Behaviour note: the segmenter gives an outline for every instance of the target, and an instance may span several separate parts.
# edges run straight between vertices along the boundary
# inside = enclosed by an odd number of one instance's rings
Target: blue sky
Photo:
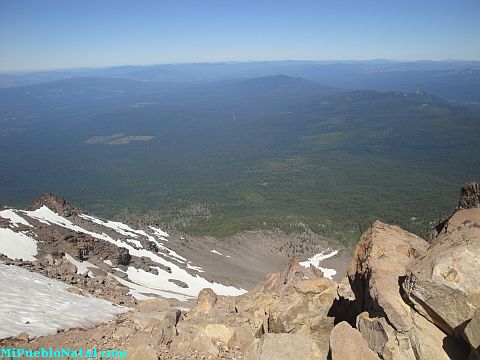
[[[304,60],[361,59],[386,58],[396,60],[431,59],[480,59],[480,0],[275,0],[129,0],[0,0],[0,71],[40,69],[190,62],[295,59]]]

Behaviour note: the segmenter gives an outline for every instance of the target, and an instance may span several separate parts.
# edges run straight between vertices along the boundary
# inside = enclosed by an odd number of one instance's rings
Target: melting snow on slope
[[[159,274],[155,275],[129,266],[128,273],[131,282],[136,283],[139,287],[131,287],[131,291],[132,295],[140,293],[144,294],[161,292],[163,296],[177,299],[183,301],[189,298],[196,297],[201,289],[206,287],[211,288],[219,295],[239,295],[245,293],[245,290],[216,283],[212,283],[197,275],[193,276],[179,266],[148,250],[143,248],[139,249],[135,248],[128,243],[119,239],[113,239],[109,236],[105,234],[100,234],[86,230],[52,211],[47,206],[42,206],[41,208],[33,211],[24,211],[25,214],[40,221],[55,224],[76,231],[81,232],[106,241],[117,246],[128,249],[130,254],[134,256],[150,258],[152,261],[170,268],[172,272],[169,273],[157,267]],[[140,230],[132,230],[136,233],[148,237],[150,241],[154,241],[160,249],[168,251],[168,256],[178,262],[183,261],[187,268],[200,272],[204,271],[199,267],[193,266],[188,263],[186,259],[159,243],[151,236]],[[178,280],[187,284],[189,288],[183,288],[173,283],[168,281],[169,279]]]
[[[245,290],[236,288],[232,286],[227,286],[213,282],[212,283],[203,278],[198,275],[194,277],[184,270],[179,268],[175,269],[172,268],[172,274],[169,274],[160,268],[156,267],[160,275],[156,275],[133,267],[129,267],[127,272],[129,279],[137,284],[144,286],[148,288],[166,291],[172,293],[168,297],[180,300],[186,296],[192,298],[196,297],[202,288],[210,288],[218,294],[234,296],[240,295],[246,292]],[[179,280],[188,284],[188,288],[183,288],[167,280],[170,279],[168,278]]]
[[[205,279],[198,276],[194,276],[174,263],[170,262],[155,254],[145,249],[136,249],[118,240],[114,244],[128,249],[130,254],[135,256],[142,257],[142,256],[150,258],[154,262],[165,265],[171,269],[171,274],[161,268],[157,268],[159,274],[157,275],[133,268],[129,267],[127,272],[130,280],[138,284],[152,289],[168,291],[172,292],[171,296],[167,297],[176,298],[182,301],[186,295],[190,297],[195,297],[202,288],[212,288],[217,294],[224,295],[239,295],[245,293],[245,290],[210,282]],[[189,288],[183,288],[167,280],[172,279],[181,281],[187,284]],[[176,294],[181,294],[181,296],[176,296]]]
[[[138,231],[133,229],[127,225],[120,222],[111,221],[107,221],[105,222],[99,219],[88,215],[82,214],[78,216],[90,221],[91,221],[95,223],[112,229],[121,234],[125,236],[137,237],[138,235]]]
[[[19,225],[17,224],[22,224],[31,227],[33,226],[27,222],[24,218],[20,216],[12,209],[8,209],[6,210],[0,211],[0,217],[4,218],[9,220],[9,221],[14,227],[18,227]]]
[[[154,289],[149,288],[120,278],[116,276],[113,277],[122,284],[130,289],[130,294],[139,300],[143,300],[148,299],[153,297],[151,296],[159,296],[167,298],[175,298],[181,301],[187,301],[193,297],[182,295],[177,293],[173,295],[171,292]]]
[[[21,232],[17,233],[10,229],[6,228],[0,228],[0,253],[6,255],[9,259],[19,259],[32,261],[36,259],[35,256],[37,253],[37,241],[28,236]]]
[[[324,276],[331,279],[336,273],[336,270],[327,268],[320,267],[320,265],[321,261],[334,256],[338,253],[338,250],[333,251],[328,253],[329,249],[326,250],[321,252],[322,253],[317,254],[310,258],[306,261],[302,262],[300,262],[300,265],[304,267],[308,267],[311,265],[321,270],[324,274]]]
[[[223,254],[219,252],[214,249],[210,250],[210,252],[218,255],[223,256]]]
[[[92,272],[88,269],[89,267],[98,268],[97,266],[87,261],[82,261],[82,262],[77,260],[68,254],[65,254],[64,258],[77,267],[77,274],[83,274],[88,273],[89,277],[94,277]]]
[[[133,244],[134,245],[139,248],[143,248],[143,247],[140,241],[132,239],[127,239],[128,242]]]
[[[168,256],[174,260],[180,262],[187,262],[187,259],[178,254],[174,251],[168,248],[163,245],[154,237],[148,234],[142,230],[137,230],[133,229],[127,225],[119,222],[109,221],[105,222],[92,216],[82,214],[78,216],[93,222],[97,224],[105,226],[112,229],[125,236],[139,237],[139,235],[143,236],[152,242],[156,244],[158,248],[164,250],[168,252]],[[160,229],[150,226],[150,227],[158,238],[163,241],[169,241],[164,237],[169,235],[165,232]],[[142,248],[141,244],[138,240],[130,239],[126,240],[134,244],[138,247]],[[58,219],[47,214],[46,220],[54,221]],[[94,233],[88,232],[93,236],[95,236]],[[100,238],[104,238],[105,234],[104,234]],[[46,215],[43,211],[42,215]],[[76,231],[82,231],[81,229]]]
[[[94,232],[88,231],[84,229],[79,226],[73,224],[68,220],[61,216],[57,214],[44,205],[40,208],[36,210],[32,211],[21,211],[25,214],[43,223],[48,224],[54,224],[79,232],[84,233],[103,240],[109,241],[113,241],[108,235],[104,234],[99,234]]]
[[[69,293],[65,290],[69,285],[57,281],[15,266],[8,266],[0,264],[0,283],[2,287],[0,294],[0,339],[26,332],[32,336],[41,336],[55,333],[60,329],[79,327],[90,327],[106,321],[112,320],[117,313],[126,312],[126,308],[116,306],[104,300],[89,298]]]
[[[149,226],[150,229],[154,231],[155,235],[163,240],[165,241],[169,241],[166,239],[162,239],[163,238],[169,237],[169,234],[165,232],[158,228],[151,226]]]

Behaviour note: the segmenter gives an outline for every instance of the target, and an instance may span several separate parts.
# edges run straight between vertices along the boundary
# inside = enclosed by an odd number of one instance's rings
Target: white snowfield
[[[183,301],[196,297],[202,288],[212,288],[218,295],[242,295],[246,290],[209,281],[198,275],[193,275],[186,271],[185,268],[195,271],[199,273],[203,272],[202,268],[192,265],[187,259],[165,246],[162,242],[167,240],[168,234],[157,228],[150,227],[154,235],[148,234],[143,230],[136,230],[125,224],[110,221],[106,222],[89,215],[78,215],[83,219],[89,221],[94,225],[101,225],[129,238],[125,239],[113,238],[107,234],[90,231],[76,224],[54,212],[45,206],[33,211],[21,211],[22,215],[35,219],[46,224],[54,224],[104,240],[118,247],[126,248],[132,256],[147,257],[155,263],[171,268],[171,273],[164,270],[159,266],[157,275],[129,266],[127,273],[130,279],[120,281],[131,289],[130,293],[135,297],[141,299],[158,295]],[[155,243],[161,254],[145,249],[139,241],[141,237],[146,240]],[[69,260],[84,271],[88,265],[77,262],[69,256]],[[186,284],[186,288],[180,286],[169,280],[176,280]]]
[[[218,255],[223,256],[223,254],[219,252],[214,249],[210,250],[210,252]]]
[[[10,226],[13,227],[18,227],[20,223],[21,224],[31,227],[33,226],[27,222],[24,218],[19,215],[18,215],[16,211],[12,209],[8,209],[0,211],[0,217],[7,219],[8,219],[11,224]]]
[[[87,298],[67,292],[68,285],[36,273],[30,272],[19,267],[0,264],[0,284],[2,291],[0,291],[0,339],[17,335],[21,332],[26,332],[33,337],[54,334],[61,329],[81,327],[80,328],[91,327],[106,321],[113,320],[118,313],[127,312],[127,308],[114,305],[106,301],[93,298]]]
[[[302,262],[300,262],[300,265],[304,267],[308,267],[312,265],[323,272],[325,277],[332,279],[332,277],[336,274],[336,270],[328,268],[325,268],[320,266],[321,261],[334,256],[338,253],[338,250],[336,250],[329,252],[330,248],[326,250],[321,252],[322,253],[317,254],[310,258],[306,261]]]
[[[36,259],[35,256],[37,253],[37,241],[23,233],[19,232],[18,233],[8,228],[0,228],[0,252],[6,256],[11,259],[18,259],[32,261]]]

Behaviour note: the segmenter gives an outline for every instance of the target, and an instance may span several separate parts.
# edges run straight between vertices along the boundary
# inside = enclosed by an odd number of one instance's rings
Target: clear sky
[[[16,70],[108,66],[131,64],[152,64],[186,62],[297,59],[309,60],[360,59],[386,58],[396,60],[431,59],[480,59],[480,0],[240,0],[0,0],[0,71]]]

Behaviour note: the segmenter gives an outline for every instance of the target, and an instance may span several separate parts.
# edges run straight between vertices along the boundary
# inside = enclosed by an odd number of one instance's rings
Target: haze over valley
[[[447,215],[457,187],[478,175],[480,148],[478,103],[480,91],[480,62],[397,62],[377,60],[372,62],[294,62],[223,63],[112,68],[77,72],[50,72],[39,74],[11,75],[0,91],[1,111],[0,118],[2,182],[0,196],[5,204],[22,206],[46,191],[59,195],[95,214],[120,219],[139,218],[194,235],[226,236],[245,230],[279,229],[288,233],[313,232],[349,246],[355,244],[360,235],[376,217],[400,225],[421,235],[426,234],[436,219]]]

